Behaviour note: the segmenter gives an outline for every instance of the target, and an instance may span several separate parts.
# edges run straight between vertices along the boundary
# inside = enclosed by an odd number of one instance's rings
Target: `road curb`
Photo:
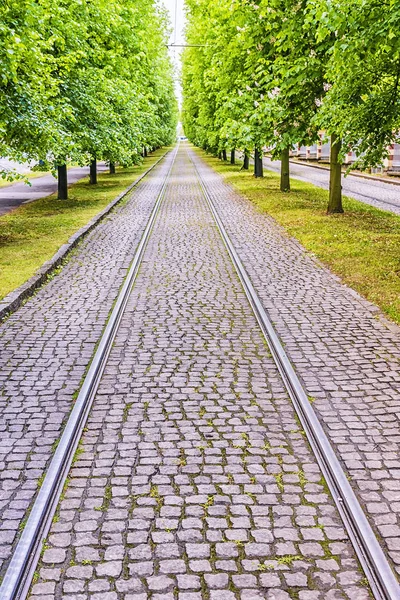
[[[352,172],[347,175],[347,177],[356,177],[369,180],[376,181],[382,183],[387,183],[391,185],[400,186],[400,181],[393,180],[389,179],[361,173],[356,173]],[[289,163],[305,166],[322,170],[329,171],[329,167],[324,167],[324,166],[308,162],[307,161],[295,160],[290,159]]]
[[[38,269],[34,275],[23,284],[5,296],[0,302],[0,322],[4,321],[7,317],[13,313],[30,297],[34,294],[37,289],[43,285],[51,274],[63,261],[67,256],[86,235],[106,216],[111,212],[114,207],[124,199],[134,187],[138,185],[143,178],[160,163],[161,160],[167,155],[169,151],[167,151],[150,167],[143,173],[121,193],[87,223],[70,237],[67,243],[63,244],[55,254]]]

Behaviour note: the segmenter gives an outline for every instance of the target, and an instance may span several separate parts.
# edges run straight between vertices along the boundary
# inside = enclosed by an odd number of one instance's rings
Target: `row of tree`
[[[116,162],[128,165],[139,161],[144,148],[169,144],[175,137],[177,114],[172,68],[167,51],[168,24],[165,13],[155,0],[6,0],[0,4],[0,154],[21,162],[28,160],[50,160],[58,168],[60,197],[67,197],[66,165],[68,161],[91,165],[92,182],[96,182],[96,160],[107,160],[112,171]]]
[[[273,157],[282,159],[281,190],[289,190],[289,151],[295,144],[310,145],[318,139],[319,131],[323,130],[331,137],[331,180],[328,212],[342,212],[341,189],[341,162],[345,153],[354,150],[359,158],[353,167],[364,168],[380,164],[400,128],[400,0],[229,0],[187,0],[187,47],[183,56],[183,121],[186,134],[196,144],[215,154],[240,147],[247,154],[254,147],[255,175],[262,174],[262,147],[273,147]]]

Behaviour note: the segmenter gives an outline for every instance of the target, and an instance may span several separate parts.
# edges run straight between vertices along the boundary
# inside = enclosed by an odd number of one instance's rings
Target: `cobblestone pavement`
[[[342,176],[342,183],[343,194],[347,196],[379,208],[392,212],[396,214],[400,214],[400,187],[389,183],[363,178],[351,176],[343,177]],[[329,189],[329,170],[325,170],[306,165],[290,163],[290,169],[292,178],[307,182],[327,190]],[[280,172],[280,161],[273,161],[268,158],[263,158],[265,168],[276,172]]]
[[[125,313],[42,558],[30,598],[52,599],[151,600],[267,600],[367,599],[370,595],[336,510],[326,490],[317,464],[304,438],[283,385],[206,204],[185,151],[181,150]]]
[[[261,213],[247,200],[236,193],[209,167],[197,158],[211,195],[228,232],[296,369],[306,386],[308,393],[315,398],[313,404],[327,433],[350,476],[355,490],[399,574],[400,563],[400,327],[388,322],[378,309],[343,284],[308,253],[271,218]]]
[[[53,446],[60,435],[63,422],[70,409],[75,394],[127,269],[168,170],[171,157],[167,157],[135,188],[128,201],[118,207],[91,232],[70,256],[69,260],[61,272],[42,288],[0,327],[0,565],[2,574],[13,544],[52,452]]]

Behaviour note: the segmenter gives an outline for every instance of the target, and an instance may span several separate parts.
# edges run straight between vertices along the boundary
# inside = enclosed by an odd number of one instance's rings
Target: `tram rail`
[[[318,462],[334,501],[342,518],[345,527],[376,600],[400,600],[400,585],[354,492],[327,436],[287,355],[238,254],[221,220],[208,191],[207,186],[189,152],[188,156],[194,167],[202,191],[232,262],[279,371],[310,445]]]
[[[308,399],[307,395],[288,358],[256,291],[216,209],[206,183],[197,166],[192,153],[187,152],[207,204],[276,364],[328,486],[376,600],[400,600],[400,585],[372,529],[337,457]],[[115,303],[114,307],[63,433],[7,570],[0,589],[0,600],[21,600],[27,596],[42,548],[42,544],[48,532],[76,450],[78,445],[117,332],[140,267],[153,227],[166,192],[179,147],[178,142],[167,174],[140,241],[127,276]]]
[[[12,557],[0,588],[0,600],[19,600],[26,598],[42,548],[42,544],[48,532],[70,468],[75,452],[77,448],[114,340],[133,286],[135,282],[150,235],[164,196],[179,147],[179,142],[175,149],[171,164],[136,251],[126,278],[117,298],[115,304],[77,398],[37,496],[21,536]]]

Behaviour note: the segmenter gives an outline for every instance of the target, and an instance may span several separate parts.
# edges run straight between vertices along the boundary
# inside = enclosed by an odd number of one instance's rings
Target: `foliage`
[[[316,140],[320,128],[342,140],[341,157],[350,150],[355,150],[359,156],[358,166],[375,166],[385,156],[387,145],[394,140],[400,127],[400,37],[400,3],[396,0],[261,0],[187,0],[187,42],[195,47],[186,48],[183,57],[183,87],[184,91],[183,120],[186,133],[193,142],[216,153],[223,149],[271,146],[274,156],[294,144],[309,144]]]
[[[395,140],[400,127],[400,3],[396,0],[337,0],[333,3],[329,0],[310,0],[309,12],[316,31],[316,38],[323,43],[329,40],[329,59],[326,66],[325,75],[330,88],[325,98],[318,116],[318,124],[330,131],[335,131],[342,139],[342,154],[351,150],[356,152],[359,158],[353,167],[364,168],[378,165],[387,153],[387,146]]]
[[[317,108],[316,99],[323,94],[323,60],[326,44],[316,42],[312,31],[306,28],[306,1],[289,0],[233,1],[229,4],[207,0],[188,0],[187,40],[191,45],[204,44],[204,48],[188,48],[184,54],[183,70],[184,104],[183,116],[185,128],[190,139],[207,148],[217,150],[232,147],[273,146],[275,155],[293,143],[306,143],[316,138],[318,130],[311,123]]]
[[[0,5],[0,154],[18,160],[51,158],[58,164],[64,164],[67,158],[86,164],[91,157],[126,164],[138,162],[143,146],[153,147],[170,143],[175,135],[177,110],[173,87],[173,74],[166,47],[168,28],[165,13],[154,0],[18,0],[8,0]]]

